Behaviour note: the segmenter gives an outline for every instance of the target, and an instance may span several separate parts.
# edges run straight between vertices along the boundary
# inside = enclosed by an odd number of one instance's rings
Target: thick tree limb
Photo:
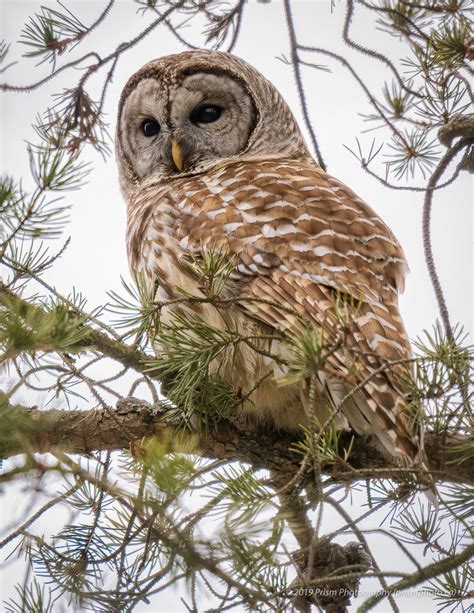
[[[83,454],[101,450],[118,450],[130,447],[135,441],[152,436],[169,436],[170,432],[182,435],[183,429],[171,423],[164,412],[156,414],[156,410],[147,403],[134,399],[125,399],[119,402],[116,409],[69,410],[28,408],[3,402],[0,411],[0,456],[8,457],[25,452],[49,452],[58,449],[69,452]],[[229,422],[223,420],[218,424],[204,432],[189,435],[195,437],[197,442],[196,452],[208,458],[232,460],[251,464],[256,468],[265,468],[285,473],[290,476],[296,472],[301,464],[302,455],[292,450],[299,437],[295,434],[263,428],[253,431],[242,432]],[[467,437],[429,433],[424,437],[428,459],[436,480],[456,482],[474,482],[474,458],[468,458],[459,464],[459,446],[468,442]],[[396,478],[406,472],[381,454],[362,437],[355,437],[349,460],[351,465],[327,465],[322,468],[338,481],[353,481],[370,477]],[[342,433],[340,446],[348,448],[352,435]]]

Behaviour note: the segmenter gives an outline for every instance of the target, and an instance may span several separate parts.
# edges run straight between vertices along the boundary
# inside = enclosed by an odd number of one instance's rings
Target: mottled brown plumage
[[[337,342],[344,330],[344,342],[318,374],[317,417],[322,423],[355,384],[361,388],[345,402],[335,420],[338,427],[348,427],[374,437],[387,452],[409,464],[422,462],[423,453],[406,411],[406,399],[396,370],[381,371],[384,362],[410,359],[410,347],[398,309],[398,293],[402,291],[407,267],[402,249],[394,236],[373,210],[344,185],[320,169],[309,154],[293,116],[276,89],[248,64],[228,54],[197,50],[159,59],[146,65],[128,81],[121,98],[117,134],[117,149],[122,189],[128,203],[127,243],[132,272],[158,283],[157,298],[166,300],[178,296],[177,285],[199,295],[198,282],[189,265],[189,254],[219,247],[233,255],[234,267],[224,295],[243,299],[224,312],[208,304],[199,307],[202,319],[219,326],[233,325],[244,334],[268,335],[275,331],[294,333],[298,313],[316,327],[323,327],[326,345]],[[308,421],[308,382],[279,385],[276,380],[283,373],[270,359],[242,343],[222,374],[245,395],[267,372],[272,372],[244,404],[244,412],[283,428],[295,428]],[[210,122],[194,122],[195,110],[209,105],[221,108],[219,118]],[[159,125],[159,133],[151,140],[143,135],[143,122],[151,116]],[[271,351],[286,355],[289,349],[278,341],[271,342]],[[347,317],[341,326],[339,302],[343,296]],[[260,348],[268,349],[269,341],[255,341]]]

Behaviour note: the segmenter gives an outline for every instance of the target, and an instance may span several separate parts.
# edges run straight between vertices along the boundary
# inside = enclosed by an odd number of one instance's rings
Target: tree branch
[[[444,172],[454,157],[463,149],[472,147],[472,140],[463,138],[446,152],[433,173],[427,185],[424,201],[422,226],[423,244],[425,259],[432,286],[434,290],[438,306],[446,333],[449,340],[453,342],[453,333],[450,321],[449,313],[442,288],[435,265],[433,252],[431,242],[431,217],[433,194],[433,190]]]
[[[152,436],[160,437],[183,433],[183,428],[172,424],[164,411],[160,411],[146,402],[131,398],[125,398],[117,403],[117,409],[65,410],[55,409],[43,410],[10,404],[4,401],[0,413],[0,456],[7,457],[28,452],[52,452],[56,449],[73,453],[86,454],[100,450],[112,451],[128,448],[137,440]],[[228,421],[223,420],[214,427],[200,433],[188,433],[196,438],[196,451],[204,457],[249,463],[255,468],[264,468],[291,476],[299,469],[302,459],[301,454],[294,451],[294,445],[299,439],[297,434],[263,428],[252,431],[240,431]],[[356,436],[353,441],[349,464],[326,464],[321,468],[336,481],[350,482],[371,477],[397,479],[406,474],[408,469],[401,468],[370,445],[365,438]],[[469,441],[467,436],[427,433],[424,438],[429,464],[435,480],[473,483],[474,458],[469,458],[460,464],[458,449]],[[348,448],[354,435],[341,433],[341,448]],[[7,424],[15,424],[10,429]],[[15,436],[8,435],[13,431]]]
[[[303,86],[303,81],[300,69],[300,60],[298,54],[298,46],[293,18],[292,9],[290,0],[284,0],[285,15],[289,37],[290,45],[291,61],[293,68],[298,94],[303,115],[317,159],[318,163],[323,170],[326,170],[326,165],[323,159],[319,145],[312,124],[308,110],[306,97]]]
[[[116,361],[122,365],[135,371],[155,378],[155,375],[151,375],[147,370],[146,363],[151,357],[138,348],[128,345],[122,341],[113,339],[105,333],[90,327],[85,326],[87,330],[87,335],[78,343],[78,347],[91,350],[96,350],[103,355]],[[0,305],[4,304],[7,300],[12,300],[30,309],[35,308],[42,310],[41,306],[35,304],[31,301],[22,298],[0,280]],[[84,317],[79,312],[77,317]],[[164,378],[159,376],[161,382]]]
[[[386,597],[390,594],[403,591],[415,586],[427,580],[448,572],[469,561],[474,555],[474,543],[469,546],[467,546],[458,554],[450,555],[443,559],[433,563],[417,571],[395,583],[389,586],[388,592],[381,591],[367,599],[358,610],[359,613],[364,613],[370,610]]]

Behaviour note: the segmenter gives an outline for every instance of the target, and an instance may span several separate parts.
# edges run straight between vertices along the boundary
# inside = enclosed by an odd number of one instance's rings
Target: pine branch
[[[82,85],[92,75],[105,65],[113,63],[126,51],[135,46],[184,4],[184,0],[180,0],[175,4],[171,4],[164,13],[145,28],[135,37],[118,45],[116,49],[104,57],[100,57],[96,52],[90,52],[53,70],[49,75],[33,83],[18,86],[7,83],[0,83],[0,91],[30,92],[40,87],[51,80],[55,78],[62,72],[74,67],[79,68],[84,64],[86,60],[91,58],[95,59],[95,63],[84,69],[85,73],[81,80]],[[106,17],[109,8],[111,8],[110,2],[108,6],[103,12],[100,17],[90,29],[95,28],[102,19]]]
[[[423,242],[425,259],[433,288],[435,293],[443,324],[448,335],[448,337],[452,337],[452,329],[448,310],[439,278],[436,270],[431,242],[431,214],[433,195],[433,190],[444,172],[454,157],[463,149],[472,147],[472,141],[463,138],[449,149],[445,154],[439,163],[428,182],[424,200],[423,215]]]
[[[84,325],[83,329],[84,333],[81,337],[76,346],[79,348],[94,350],[118,362],[124,366],[132,369],[139,373],[145,374],[147,371],[146,363],[150,358],[143,351],[118,340],[113,339],[105,333],[88,326]],[[0,280],[0,306],[6,300],[14,300],[26,309],[35,309],[40,313],[44,314],[44,310],[39,306],[35,305],[31,302],[22,298]],[[166,378],[160,377],[160,380],[166,383]],[[77,314],[78,318],[84,319],[83,315]]]
[[[438,138],[442,144],[450,148],[456,138],[462,138],[474,140],[474,113],[469,114],[458,114],[452,117],[452,119],[438,131]]]
[[[300,67],[301,61],[298,55],[299,43],[298,45],[293,16],[291,2],[290,0],[285,0],[284,3],[286,24],[291,48],[291,63],[293,67],[294,75],[297,87],[300,103],[306,126],[309,132],[312,144],[314,150],[319,164],[323,170],[326,170],[326,165],[322,156],[321,150],[314,131],[308,109],[307,99],[304,90],[302,77]]]
[[[366,600],[358,610],[360,613],[364,613],[374,607],[389,594],[401,592],[442,574],[457,568],[462,564],[471,560],[474,555],[474,544],[465,547],[463,551],[456,555],[450,555],[419,570],[391,585],[388,593],[380,592]]]
[[[3,402],[4,407],[0,411],[0,456],[8,457],[28,451],[46,453],[58,449],[71,453],[87,454],[100,450],[112,451],[128,448],[144,437],[167,437],[184,433],[182,428],[172,424],[164,411],[141,400],[126,398],[118,402],[116,409],[66,410],[57,409],[41,410]],[[212,429],[196,434],[196,452],[207,458],[248,463],[255,468],[264,468],[291,476],[299,470],[301,463],[301,454],[295,451],[295,445],[301,438],[297,434],[263,428],[252,431],[242,431],[226,420],[222,420]],[[352,482],[370,477],[395,479],[406,474],[406,469],[397,467],[392,461],[383,456],[363,438],[342,433],[341,438],[341,448],[352,443],[349,465],[334,466],[334,462],[322,464],[322,470],[330,474],[335,482]],[[469,437],[426,433],[425,444],[429,463],[435,478],[441,481],[472,483],[474,472],[474,457],[467,457],[464,462],[459,463],[459,450],[462,446],[473,442]],[[10,435],[8,424],[14,424],[15,436]]]

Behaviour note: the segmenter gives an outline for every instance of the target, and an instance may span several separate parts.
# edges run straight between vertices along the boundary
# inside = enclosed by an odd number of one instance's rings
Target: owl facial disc
[[[119,105],[116,145],[121,187],[125,197],[146,182],[169,179],[178,174],[199,174],[228,161],[265,156],[274,157],[311,158],[296,122],[287,104],[272,85],[254,68],[239,58],[227,53],[204,50],[196,50],[153,60],[144,66],[130,78],[122,93]]]

